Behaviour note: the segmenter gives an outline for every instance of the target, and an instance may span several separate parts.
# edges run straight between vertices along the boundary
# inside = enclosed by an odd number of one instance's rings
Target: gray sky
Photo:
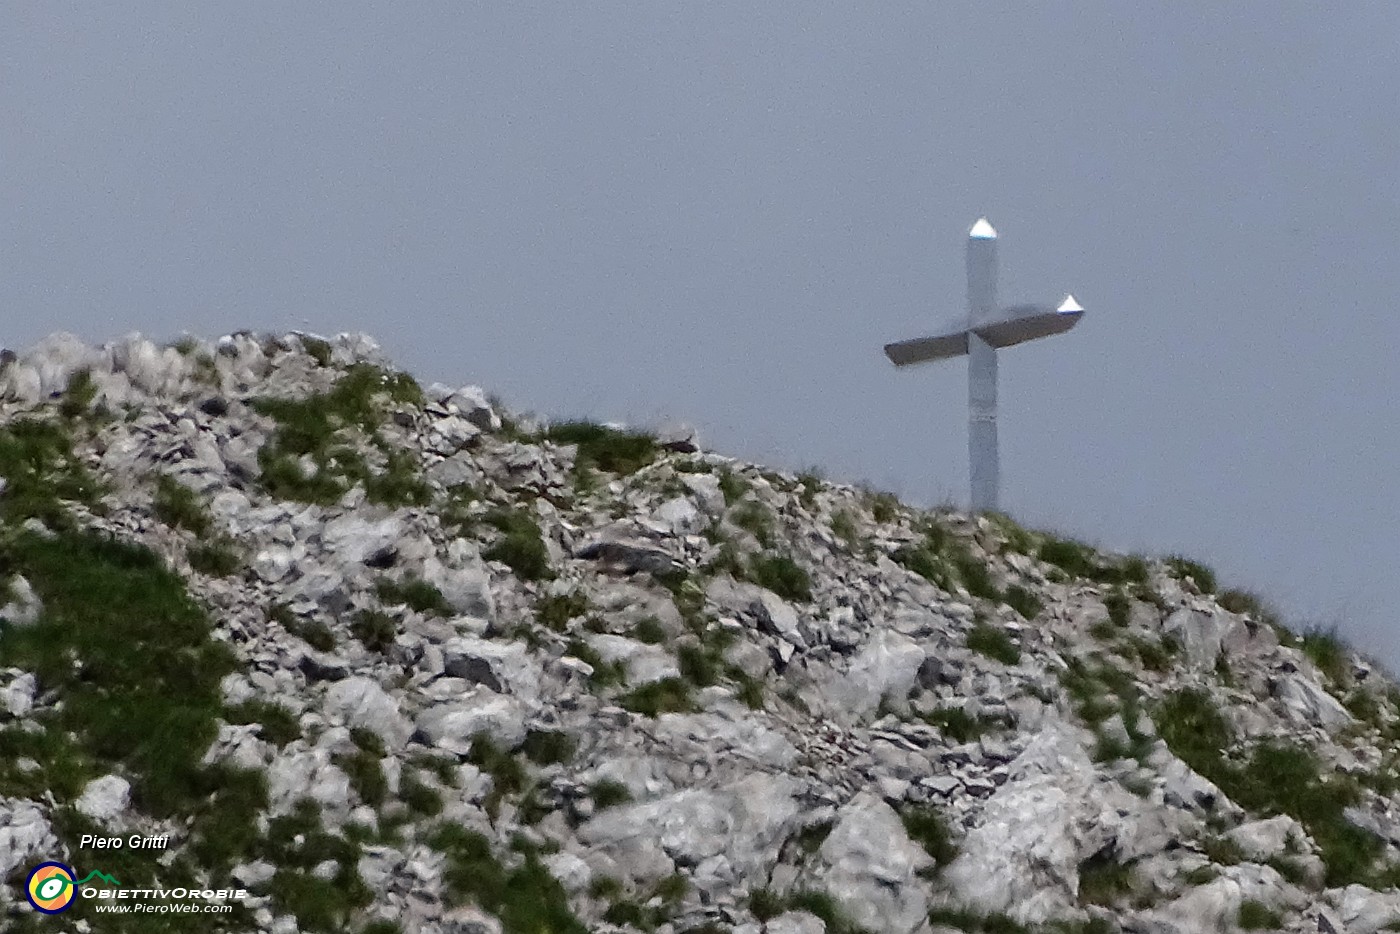
[[[1214,564],[1225,582],[1262,590],[1297,624],[1337,622],[1359,647],[1400,663],[1393,617],[1400,536],[1400,375],[1394,366],[1400,339],[1400,8],[1391,2],[816,4],[810,2],[386,4],[34,4],[0,3],[0,293],[7,347],[23,347],[57,328],[102,341],[134,329],[157,336],[277,327],[369,331],[421,379],[480,383],[519,407],[559,416],[694,422],[712,449],[892,489],[919,503],[966,497],[966,369],[962,362],[897,373],[879,353],[885,341],[921,335],[962,310],[964,233],[984,212],[1000,231],[1003,300],[1053,300],[1072,289],[1089,311],[1075,332],[1001,354],[1002,502],[1018,518],[1116,548],[1185,553]]]

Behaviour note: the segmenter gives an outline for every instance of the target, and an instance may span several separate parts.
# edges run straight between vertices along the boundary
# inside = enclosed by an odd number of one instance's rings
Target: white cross
[[[998,509],[999,461],[996,422],[997,394],[997,349],[1067,331],[1080,321],[1084,310],[1071,294],[1058,306],[1033,304],[999,307],[996,301],[997,259],[997,232],[985,218],[980,218],[970,229],[967,248],[968,315],[939,335],[887,344],[883,350],[897,367],[963,355],[969,356],[969,446],[972,512],[990,512]]]

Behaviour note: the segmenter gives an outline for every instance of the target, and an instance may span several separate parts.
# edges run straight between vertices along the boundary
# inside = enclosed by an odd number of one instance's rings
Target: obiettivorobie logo
[[[95,878],[99,879],[114,887],[120,887],[120,883],[114,878],[96,870],[79,880],[71,867],[61,862],[49,861],[40,864],[31,871],[26,883],[26,898],[37,911],[48,914],[58,914],[68,909],[75,899],[78,888]]]
[[[56,861],[44,861],[31,870],[25,885],[25,897],[36,911],[52,915],[67,911],[80,896],[92,904],[95,913],[228,913],[234,910],[233,902],[249,899],[249,892],[242,888],[215,889],[178,887],[168,889],[161,887],[125,886],[111,875],[95,870],[80,878],[72,866]]]

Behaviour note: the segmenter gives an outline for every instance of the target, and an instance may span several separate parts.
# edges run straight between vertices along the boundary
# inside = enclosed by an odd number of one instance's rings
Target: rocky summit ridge
[[[1392,678],[1327,632],[1291,632],[1252,594],[1218,588],[1210,570],[1185,559],[1110,554],[996,517],[912,509],[885,495],[699,451],[693,437],[514,417],[478,388],[421,387],[361,335],[241,334],[162,345],[134,335],[97,348],[62,333],[0,361],[0,927],[7,931],[541,932],[636,931],[756,934],[1018,932],[1186,934],[1247,929],[1361,934],[1400,927],[1400,707]],[[223,916],[97,914],[90,899],[53,918],[33,912],[21,893],[30,867],[49,858],[108,873],[126,886],[244,887],[252,894]],[[83,835],[167,837],[166,849],[79,847]]]

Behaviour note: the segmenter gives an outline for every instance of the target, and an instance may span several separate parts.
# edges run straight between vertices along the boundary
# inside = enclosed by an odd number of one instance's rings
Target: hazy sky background
[[[984,212],[1000,230],[1003,300],[1055,300],[1071,289],[1089,310],[1075,332],[1001,353],[1002,502],[1017,518],[1121,549],[1185,553],[1215,565],[1225,583],[1262,590],[1297,624],[1335,622],[1362,648],[1399,663],[1396,571],[1400,540],[1400,322],[1400,8],[1392,2],[1221,4],[1217,2],[938,3],[648,2],[622,4],[68,4],[0,2],[0,297],[6,346],[21,348],[60,328],[100,342],[135,329],[156,336],[279,327],[369,331],[423,381],[478,382],[518,407],[557,416],[694,423],[711,449],[892,489],[919,503],[966,498],[966,368],[962,361],[897,373],[879,352],[885,341],[922,335],[964,307],[964,234]]]

